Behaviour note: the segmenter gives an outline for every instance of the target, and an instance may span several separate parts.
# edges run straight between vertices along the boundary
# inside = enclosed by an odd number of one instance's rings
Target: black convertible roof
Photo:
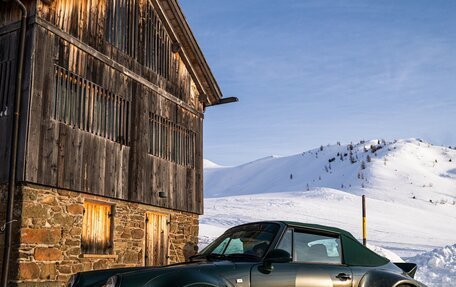
[[[335,233],[349,237],[356,240],[356,238],[350,233],[342,229],[334,227],[322,225],[296,222],[288,221],[278,221],[289,226],[294,227],[319,231],[330,233]]]

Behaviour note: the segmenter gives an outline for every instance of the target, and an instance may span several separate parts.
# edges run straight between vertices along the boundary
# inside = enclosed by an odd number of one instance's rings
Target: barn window
[[[150,126],[149,153],[155,156],[177,163],[177,164],[193,168],[195,161],[195,146],[196,134],[192,131],[174,123],[158,115],[151,113],[150,116]]]
[[[113,45],[130,56],[136,59],[137,53],[137,49],[139,21],[139,8],[136,0],[107,0],[107,13],[106,20],[107,18],[106,40]]]
[[[106,30],[105,37],[107,42],[145,66],[162,76],[169,79],[171,75],[171,71],[176,69],[177,64],[171,51],[172,42],[164,26],[161,22],[153,6],[149,1],[140,7],[139,1],[133,0],[108,0],[106,7]],[[143,29],[139,30],[140,25]]]
[[[145,22],[144,26],[145,28],[144,39],[145,43],[144,50],[145,55],[144,65],[166,78],[169,78],[172,64],[174,64],[171,51],[171,41],[166,31],[157,14],[150,3],[148,3],[145,8]]]
[[[13,88],[11,79],[13,78],[12,73],[12,68],[11,61],[5,61],[0,63],[0,118],[12,114],[12,108],[8,102],[10,93]]]
[[[83,254],[111,254],[113,250],[112,237],[112,218],[113,206],[107,204],[85,201],[84,205],[83,228],[82,233],[81,250]]]
[[[97,135],[128,146],[129,129],[130,101],[124,97],[117,95],[102,87],[66,69],[56,65],[55,68],[55,91],[53,101],[53,118],[66,124]]]

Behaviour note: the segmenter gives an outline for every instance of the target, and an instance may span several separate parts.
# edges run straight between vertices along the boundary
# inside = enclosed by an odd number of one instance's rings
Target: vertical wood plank
[[[26,178],[36,182],[38,178],[39,161],[39,157],[42,150],[41,123],[42,119],[43,99],[44,86],[48,69],[46,69],[46,64],[49,51],[48,46],[49,42],[37,47],[37,53],[43,55],[40,57],[35,59],[34,73],[36,78],[35,85],[32,89],[32,95],[30,103],[30,120],[26,159],[27,157]],[[42,42],[45,38],[45,34],[41,31],[37,31],[36,42]]]
[[[145,262],[146,266],[160,266],[168,264],[169,244],[168,240],[169,232],[167,221],[168,221],[169,217],[168,215],[154,213],[150,212],[151,213],[146,213],[146,239]]]

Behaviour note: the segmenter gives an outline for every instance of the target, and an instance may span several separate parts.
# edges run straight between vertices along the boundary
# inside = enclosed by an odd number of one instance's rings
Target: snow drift
[[[456,286],[456,244],[454,245],[448,246],[430,251],[408,259],[407,261],[415,263],[418,265],[418,270],[416,276],[417,279],[430,286],[441,287]]]

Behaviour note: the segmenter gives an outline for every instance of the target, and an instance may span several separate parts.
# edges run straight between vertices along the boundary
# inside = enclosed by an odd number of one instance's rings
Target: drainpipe
[[[1,287],[7,287],[10,259],[12,239],[12,226],[13,218],[14,198],[16,187],[16,177],[17,157],[17,153],[19,137],[19,127],[20,109],[22,89],[24,55],[25,51],[26,30],[27,10],[24,4],[19,0],[12,0],[18,5],[21,10],[21,22],[19,43],[15,91],[15,109],[13,117],[13,125],[11,141],[11,146],[8,191],[8,198],[5,228],[5,240],[2,271],[1,282]],[[6,2],[11,0],[2,0]]]

